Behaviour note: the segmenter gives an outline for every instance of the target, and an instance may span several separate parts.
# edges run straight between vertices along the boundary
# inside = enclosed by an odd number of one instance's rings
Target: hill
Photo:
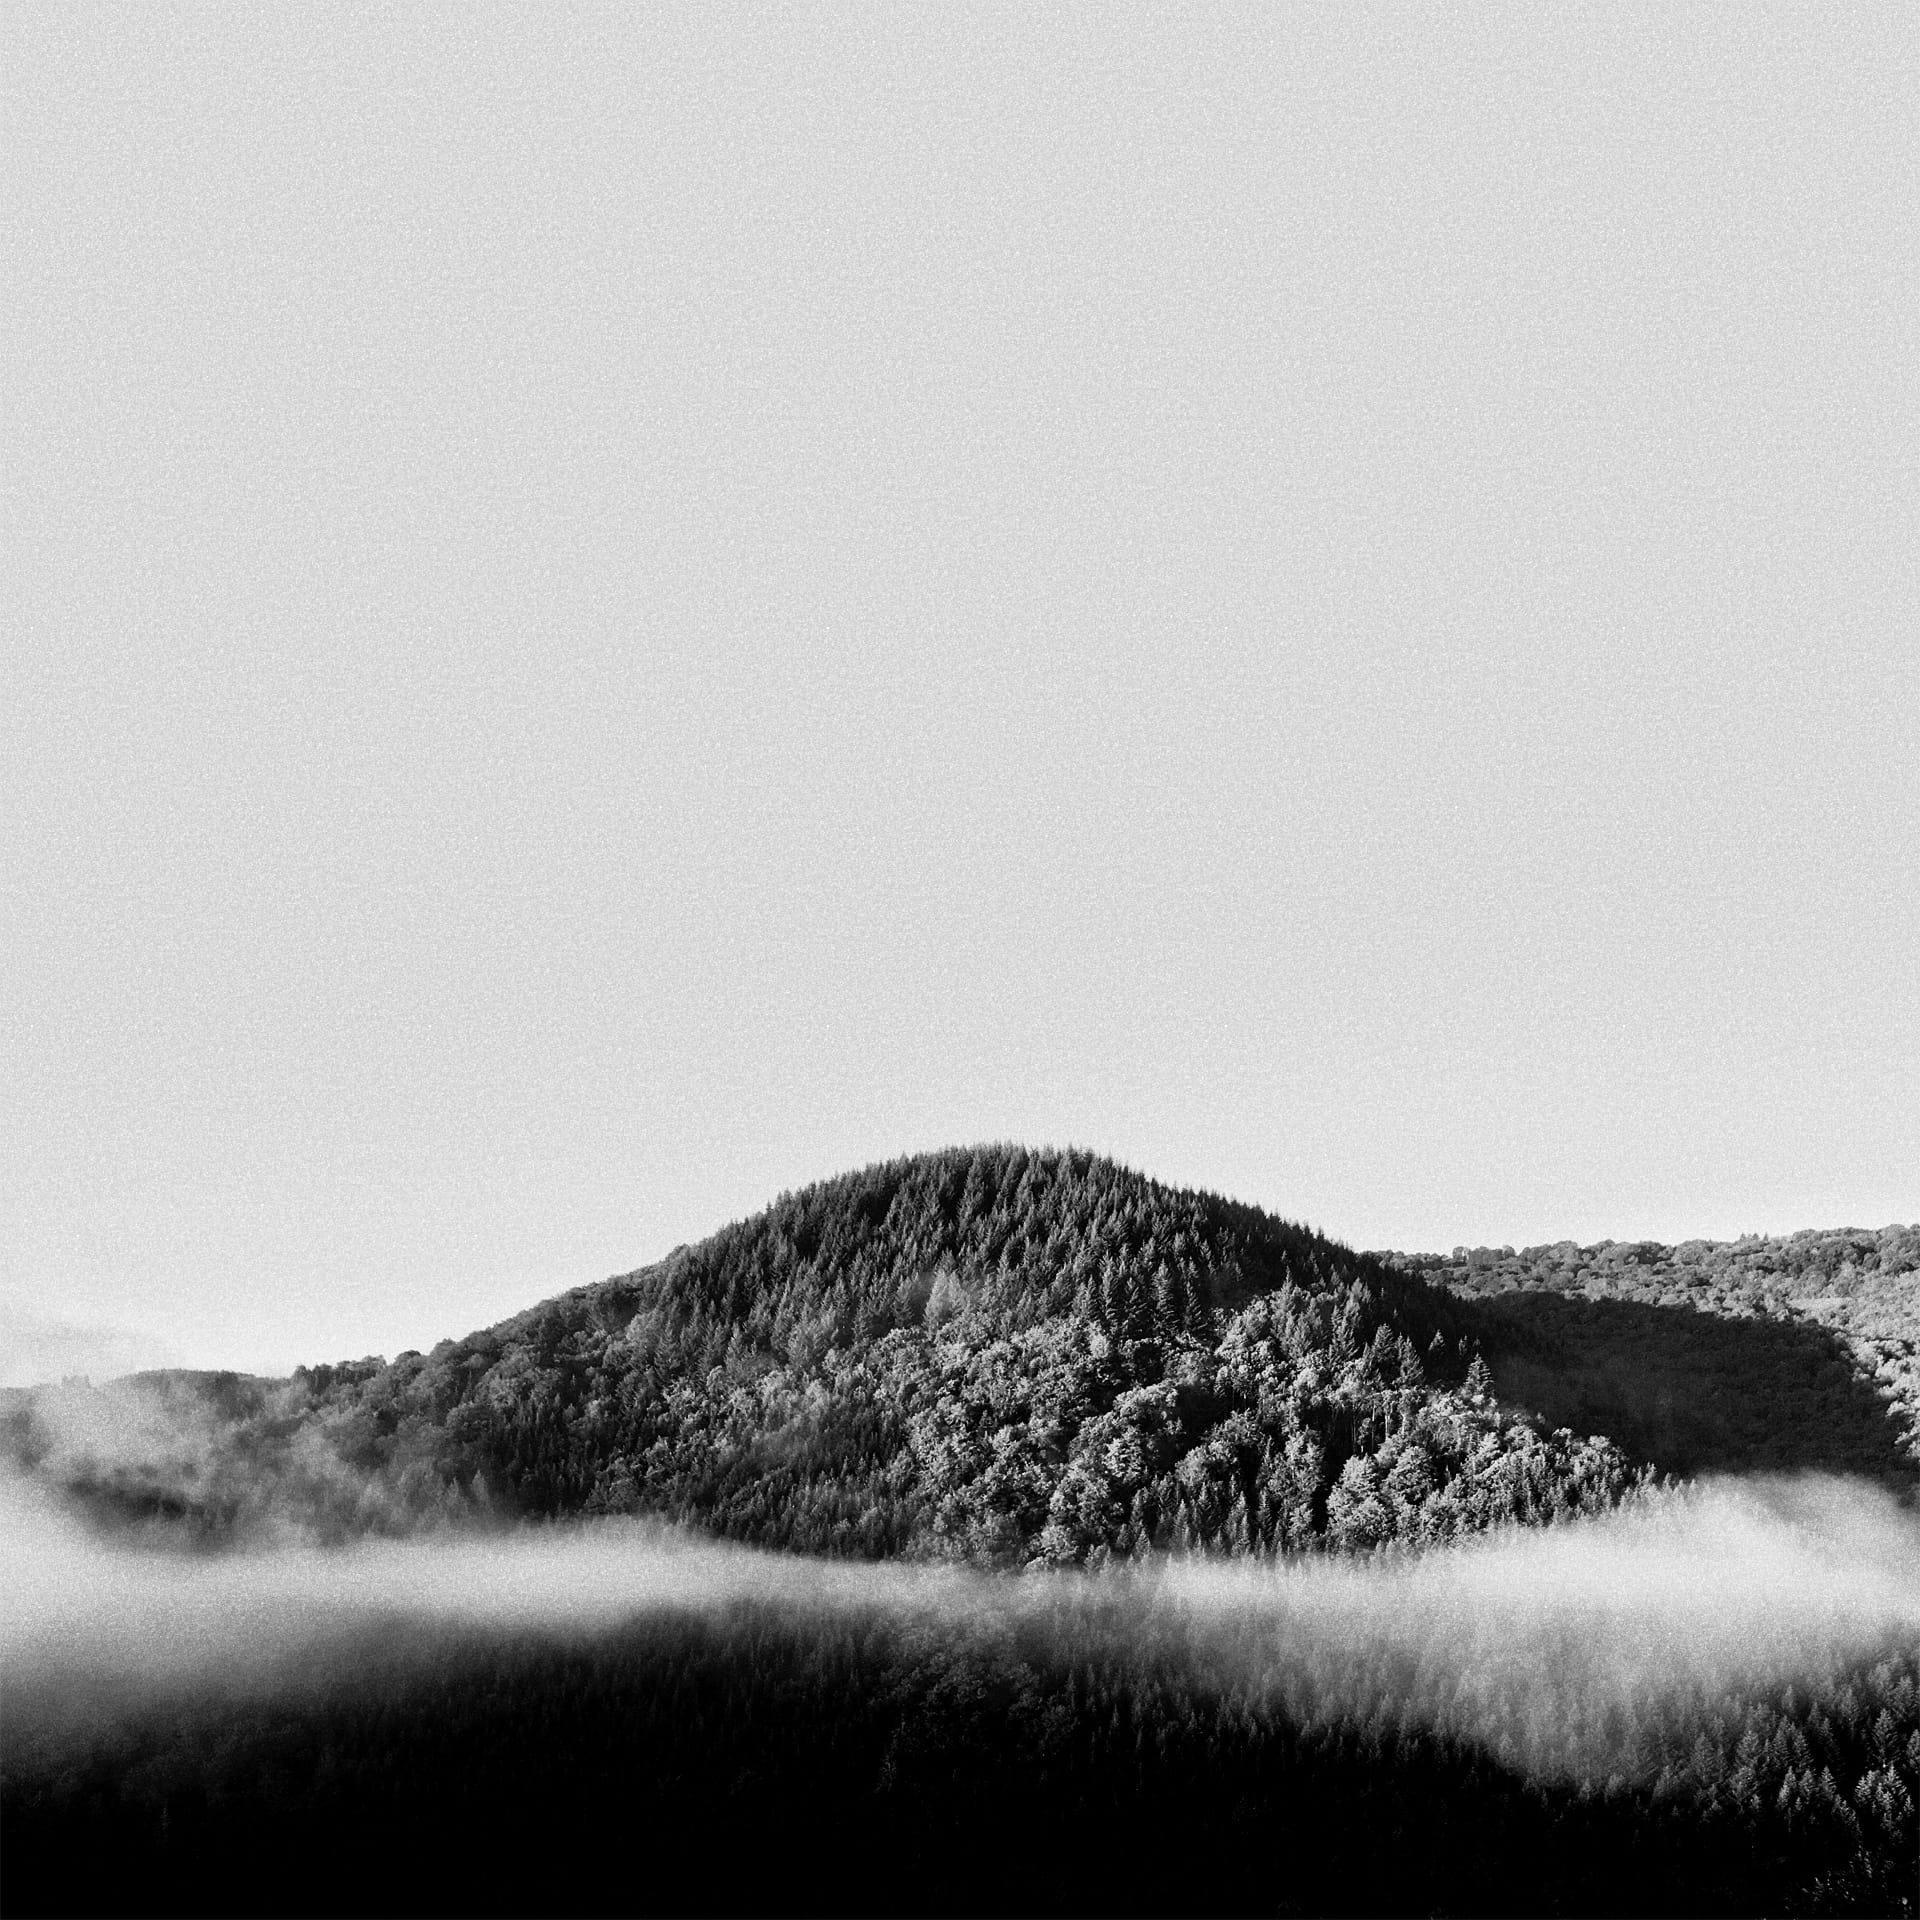
[[[479,1519],[650,1511],[765,1546],[853,1556],[948,1555],[996,1565],[1087,1563],[1154,1547],[1357,1549],[1606,1505],[1638,1477],[1623,1451],[1503,1405],[1475,1351],[1471,1312],[1442,1286],[1250,1207],[1160,1184],[1093,1155],[994,1146],[903,1159],[811,1187],[649,1268],[575,1290],[431,1352],[298,1369],[286,1382],[164,1373],[101,1391],[77,1384],[13,1399],[0,1423],[15,1459],[105,1520],[179,1522],[211,1537],[286,1524],[334,1537]]]
[[[1533,1409],[1547,1422],[1608,1433],[1633,1455],[1671,1473],[1812,1469],[1860,1474],[1906,1490],[1920,1477],[1920,1226],[1895,1226],[1876,1231],[1842,1230],[1669,1246],[1652,1242],[1458,1249],[1449,1255],[1382,1254],[1384,1265],[1448,1289],[1485,1352],[1502,1401]]]

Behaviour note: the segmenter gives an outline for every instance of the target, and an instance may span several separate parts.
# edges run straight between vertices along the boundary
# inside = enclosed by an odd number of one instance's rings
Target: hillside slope
[[[1358,1548],[1605,1505],[1634,1483],[1632,1464],[1613,1446],[1518,1417],[1495,1398],[1457,1303],[1443,1290],[1255,1209],[1161,1185],[1092,1155],[994,1146],[903,1159],[809,1188],[650,1268],[574,1291],[427,1354],[298,1370],[286,1383],[155,1374],[103,1395],[79,1386],[36,1394],[3,1422],[15,1456],[99,1514],[182,1520],[214,1534],[282,1521],[327,1534],[408,1528],[472,1516],[653,1512],[766,1546],[867,1556],[942,1553],[1000,1565],[1084,1562],[1155,1547]]]
[[[1920,1225],[1877,1230],[1810,1231],[1729,1242],[1559,1244],[1526,1248],[1459,1248],[1449,1255],[1381,1254],[1384,1265],[1449,1289],[1490,1364],[1501,1399],[1536,1409],[1548,1422],[1608,1433],[1635,1455],[1673,1473],[1811,1469],[1857,1473],[1909,1491],[1920,1481]]]

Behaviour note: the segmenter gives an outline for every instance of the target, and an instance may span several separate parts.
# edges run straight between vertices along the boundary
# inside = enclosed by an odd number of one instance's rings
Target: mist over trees
[[[1179,1631],[1143,1636],[1097,1605],[1052,1622],[1017,1615],[931,1630],[880,1609],[826,1617],[749,1604],[657,1616],[598,1639],[366,1630],[307,1682],[268,1696],[211,1692],[158,1701],[91,1733],[39,1736],[16,1700],[1,1800],[10,1912],[525,1913],[529,1912],[1594,1913],[1913,1912],[1914,1791],[1920,1783],[1920,1677],[1911,1648],[1855,1661],[1806,1687],[1650,1697],[1619,1736],[1646,1764],[1599,1775],[1532,1774],[1486,1743],[1423,1725],[1419,1689],[1384,1666],[1365,1713],[1290,1711],[1282,1673],[1210,1669]]]

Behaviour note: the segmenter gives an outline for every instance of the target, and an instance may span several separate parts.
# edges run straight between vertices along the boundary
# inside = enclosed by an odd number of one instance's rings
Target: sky
[[[1920,1219],[1920,270],[1912,8],[1717,7],[102,7],[17,0],[5,12],[3,675],[0,699],[0,1290],[14,1325],[88,1330],[205,1364],[257,1368],[434,1344],[559,1289],[637,1267],[806,1182],[900,1153],[987,1139],[1089,1147],[1377,1248],[1732,1235]]]

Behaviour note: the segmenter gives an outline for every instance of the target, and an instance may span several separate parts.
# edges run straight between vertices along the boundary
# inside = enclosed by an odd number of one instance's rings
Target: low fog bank
[[[1532,1773],[1598,1778],[1655,1772],[1666,1756],[1657,1743],[1680,1722],[1704,1723],[1746,1698],[1797,1689],[1802,1704],[1842,1684],[1863,1662],[1920,1649],[1920,1516],[1872,1483],[1808,1477],[1711,1481],[1650,1496],[1610,1514],[1541,1530],[1511,1529],[1412,1557],[1252,1566],[1172,1563],[1159,1578],[1188,1613],[1212,1659],[1250,1679],[1264,1699],[1304,1720],[1387,1719],[1472,1738]]]
[[[948,1611],[961,1591],[985,1592],[1000,1584],[957,1568],[843,1563],[769,1554],[645,1520],[615,1519],[529,1526],[511,1531],[362,1539],[331,1548],[299,1536],[217,1552],[160,1546],[152,1533],[102,1534],[69,1515],[35,1486],[0,1480],[0,1667],[11,1680],[57,1668],[84,1669],[142,1679],[270,1667],[277,1654],[382,1619],[499,1630],[597,1632],[662,1609],[709,1611],[750,1600],[803,1609],[838,1607]]]
[[[1376,1719],[1471,1738],[1532,1772],[1589,1776],[1644,1773],[1659,1761],[1643,1744],[1648,1724],[1710,1714],[1735,1695],[1795,1687],[1814,1697],[1863,1661],[1920,1646],[1920,1519],[1873,1486],[1828,1479],[1717,1482],[1648,1498],[1609,1516],[1538,1531],[1510,1531],[1418,1555],[1266,1562],[1170,1558],[1094,1574],[985,1575],[949,1566],[812,1561],[766,1554],[631,1520],[497,1534],[187,1555],[104,1543],[19,1482],[0,1489],[0,1656],[11,1727],[110,1714],[145,1699],[292,1684],[295,1675],[341,1679],[360,1669],[378,1629],[430,1643],[452,1631],[594,1634],[663,1613],[714,1615],[747,1603],[808,1615],[871,1612],[910,1631],[1045,1644],[1183,1661],[1261,1706],[1309,1720]]]

